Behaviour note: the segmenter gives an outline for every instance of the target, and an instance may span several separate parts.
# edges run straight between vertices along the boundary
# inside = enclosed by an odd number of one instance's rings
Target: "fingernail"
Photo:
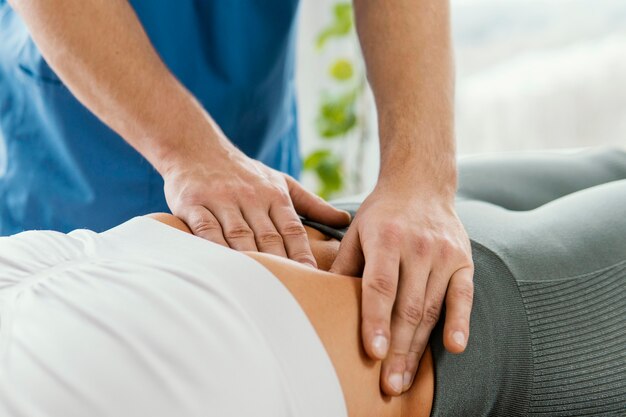
[[[389,384],[395,392],[400,393],[402,392],[403,384],[403,378],[401,374],[399,373],[394,373],[390,375],[388,380]]]
[[[404,390],[407,390],[410,386],[411,385],[413,376],[411,372],[405,371],[403,377],[403,386]]]
[[[466,342],[465,335],[460,331],[456,331],[452,334],[452,338],[457,345],[464,348],[466,344]]]
[[[381,359],[385,358],[387,353],[388,347],[388,342],[386,336],[378,335],[374,337],[372,342],[372,346],[374,353],[377,357]]]

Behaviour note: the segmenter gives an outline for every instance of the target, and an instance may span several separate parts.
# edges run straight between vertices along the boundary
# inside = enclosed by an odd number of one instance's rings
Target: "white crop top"
[[[194,416],[341,417],[348,416],[339,381],[322,344],[300,306],[281,282],[259,263],[242,254],[179,231],[149,218],[136,218],[102,234],[81,230],[66,234],[47,231],[28,232],[0,239],[0,416],[113,417],[181,417]]]

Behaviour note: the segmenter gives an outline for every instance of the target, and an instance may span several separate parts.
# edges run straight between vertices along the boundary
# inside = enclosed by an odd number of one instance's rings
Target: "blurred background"
[[[456,130],[459,155],[490,152],[574,148],[603,145],[626,146],[626,0],[451,0],[457,75]],[[304,184],[328,199],[366,191],[374,185],[378,171],[378,154],[376,117],[371,95],[364,80],[364,71],[353,26],[350,3],[336,0],[302,0],[298,54],[298,78],[302,150],[305,160]]]
[[[456,131],[459,155],[490,152],[574,148],[602,145],[626,146],[626,0],[451,0],[457,76],[456,91]],[[359,48],[353,26],[351,2],[344,0],[301,0],[297,65],[302,153],[305,157],[303,179],[306,186],[328,199],[366,191],[374,185],[378,171],[378,151],[376,117],[371,94],[367,86]],[[0,173],[5,169],[6,155],[0,136]]]

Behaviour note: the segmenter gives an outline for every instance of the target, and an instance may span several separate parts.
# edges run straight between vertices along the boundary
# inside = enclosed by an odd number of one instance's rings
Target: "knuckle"
[[[273,199],[278,201],[282,203],[289,202],[290,200],[290,196],[287,190],[286,190],[281,186],[273,183],[269,185],[268,189],[268,193],[272,198]]]
[[[412,326],[418,326],[422,320],[423,313],[422,309],[420,305],[412,304],[408,304],[399,308],[397,313],[399,318]]]
[[[269,245],[282,244],[283,240],[280,234],[275,231],[271,230],[267,231],[261,232],[256,235],[257,241],[261,244],[265,245]]]
[[[467,283],[456,288],[453,293],[454,297],[463,301],[470,302],[470,304],[473,300],[474,290],[474,286],[472,282],[467,282]]]
[[[281,229],[281,235],[288,237],[302,237],[306,235],[306,231],[303,225],[299,221],[290,221],[283,225]]]
[[[383,224],[380,230],[381,236],[381,240],[385,243],[391,245],[396,245],[401,241],[405,228],[397,221],[390,220],[383,223]]]
[[[221,227],[219,223],[216,219],[211,217],[198,214],[199,215],[192,216],[189,220],[189,226],[192,231],[196,234],[207,233],[205,232],[221,231]]]
[[[196,234],[203,233],[212,232],[216,231],[221,230],[220,224],[213,220],[202,220],[195,223],[191,228]]]
[[[368,280],[365,280],[363,284],[366,288],[370,289],[377,293],[383,297],[389,299],[393,299],[395,296],[395,287],[394,280],[389,276],[382,274],[380,274]]]
[[[282,192],[280,192],[277,197],[277,201],[282,205],[289,207],[291,207],[292,202],[291,197],[288,193]]]
[[[253,236],[252,230],[246,224],[240,223],[232,226],[226,230],[224,234],[227,239],[233,239],[248,238]]]
[[[431,328],[435,326],[439,320],[440,316],[440,309],[435,305],[429,305],[424,309],[423,316],[422,320],[424,324]]]
[[[433,237],[426,235],[420,235],[415,238],[414,242],[415,252],[418,256],[423,257],[427,256],[432,253],[433,243]]]

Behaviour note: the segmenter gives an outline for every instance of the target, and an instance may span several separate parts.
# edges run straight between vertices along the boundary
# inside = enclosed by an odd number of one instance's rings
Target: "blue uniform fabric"
[[[162,179],[143,157],[79,103],[45,62],[20,18],[4,0],[0,0],[0,236],[31,229],[51,229],[65,232],[79,227],[102,231],[137,215],[158,211],[168,211],[164,196]],[[157,52],[173,73],[195,96],[213,117],[231,141],[248,155],[284,172],[298,177],[301,162],[298,147],[294,76],[295,22],[298,0],[130,0]]]

